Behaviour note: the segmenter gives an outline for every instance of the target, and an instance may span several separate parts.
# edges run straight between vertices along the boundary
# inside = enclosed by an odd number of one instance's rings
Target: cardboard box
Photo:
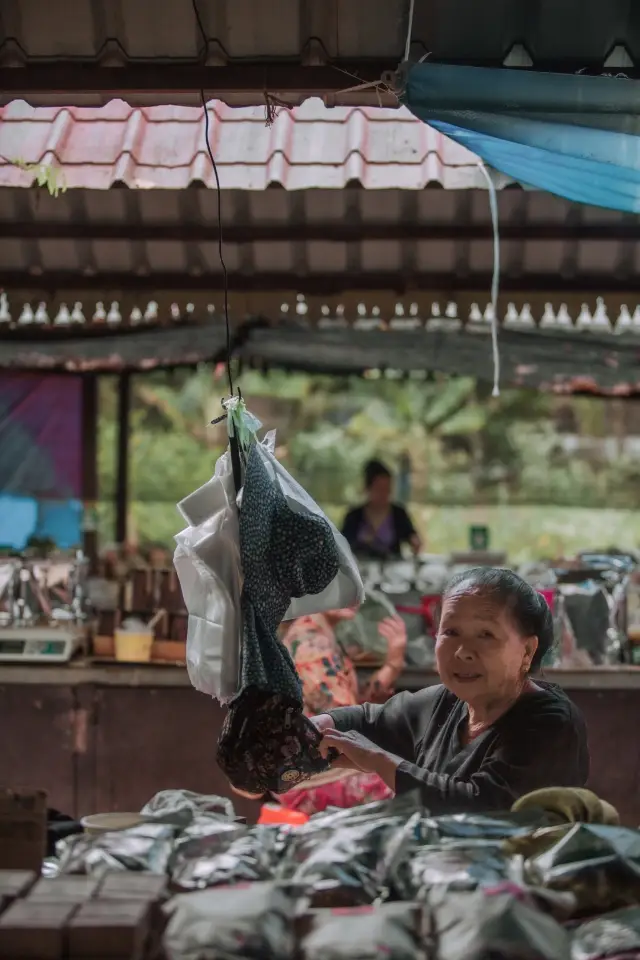
[[[32,870],[40,873],[46,852],[47,836],[47,794],[43,791],[24,791],[0,788],[0,870]]]

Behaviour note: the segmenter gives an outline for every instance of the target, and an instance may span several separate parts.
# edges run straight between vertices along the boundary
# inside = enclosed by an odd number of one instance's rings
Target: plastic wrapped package
[[[428,817],[424,823],[430,842],[437,843],[448,839],[455,840],[504,840],[515,837],[530,835],[533,831],[542,827],[551,825],[555,822],[542,810],[528,811],[489,815],[466,813]]]
[[[404,589],[396,589],[391,592],[385,592],[385,585],[381,591],[388,601],[392,602],[398,614],[404,622],[407,634],[406,660],[408,665],[427,670],[435,665],[435,624],[429,621],[435,620],[436,609],[433,609],[431,617],[427,615],[424,605],[424,594],[431,595],[432,591],[421,589],[419,585],[414,584]],[[431,611],[431,605],[427,608]]]
[[[604,960],[604,958],[618,958],[624,956],[633,956],[640,957],[640,906],[631,906],[585,922],[574,930],[572,936],[572,960]]]
[[[182,837],[178,842],[171,860],[170,874],[173,886],[185,891],[250,882],[271,880],[275,872],[281,848],[279,844],[280,831],[277,827],[258,826],[251,828],[239,828],[240,832],[223,831],[199,837]]]
[[[366,596],[355,617],[351,620],[340,620],[334,628],[336,639],[348,657],[355,662],[371,661],[375,664],[383,662],[387,654],[387,640],[379,633],[379,625],[384,619],[396,616],[394,605],[379,591],[367,590]]]
[[[419,960],[426,955],[420,941],[420,912],[414,905],[407,903],[395,903],[350,910],[319,911],[313,918],[310,932],[304,937],[301,948],[302,960],[384,960]]]
[[[408,856],[398,861],[389,878],[389,886],[398,899],[426,901],[434,889],[448,892],[474,891],[480,887],[492,888],[504,882],[509,878],[509,864],[499,841],[457,841],[438,846],[424,846],[413,849]]]
[[[543,914],[524,898],[508,893],[489,893],[478,891],[474,893],[446,893],[430,910],[432,955],[441,960],[571,960],[571,942],[568,932],[551,917]]]
[[[530,884],[558,891],[570,891],[576,899],[576,916],[605,912],[637,903],[640,898],[640,833],[626,828],[595,824],[576,824],[570,828],[546,835],[542,832],[541,841],[545,847],[542,851],[528,857],[525,863],[525,877]]]
[[[332,812],[315,817],[292,833],[278,874],[279,878],[288,881],[314,907],[350,907],[370,904],[383,892],[393,853],[398,847],[397,840],[399,835],[404,836],[407,820],[420,811],[416,810],[416,797],[410,794],[392,800],[376,802],[348,811]]]
[[[567,617],[581,653],[588,655],[590,664],[597,665],[612,662],[609,658],[608,646],[609,642],[608,636],[610,625],[610,606],[606,586],[596,578],[590,579],[586,578],[580,583],[562,583],[560,588]]]
[[[169,864],[169,872],[176,884],[175,877],[179,877],[186,867],[187,876],[197,862],[207,860],[227,851],[234,841],[247,833],[248,828],[242,824],[231,821],[213,821],[208,818],[198,818],[182,831],[176,839]],[[203,887],[207,884],[185,883],[184,889]]]
[[[274,883],[253,883],[178,895],[164,907],[169,920],[162,940],[167,960],[228,960],[235,957],[245,960],[291,960],[294,949],[294,902],[283,888]]]
[[[151,817],[158,820],[162,819],[168,822],[186,825],[196,818],[207,817],[231,820],[235,819],[235,812],[232,801],[227,798],[214,795],[205,795],[186,790],[164,790],[156,794],[140,811],[142,816]]]
[[[147,823],[127,830],[105,833],[97,836],[77,835],[62,841],[57,845],[60,864],[59,875],[101,873],[111,870],[144,871],[154,873],[166,873],[173,846],[175,831],[170,825]]]

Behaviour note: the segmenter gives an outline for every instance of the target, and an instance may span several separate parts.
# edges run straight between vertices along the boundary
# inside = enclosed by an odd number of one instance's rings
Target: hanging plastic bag
[[[276,458],[274,454],[275,440],[275,431],[269,432],[258,446],[260,455],[271,475],[275,477],[289,507],[293,512],[310,514],[323,518],[330,526],[334,536],[339,556],[339,571],[332,581],[321,593],[293,599],[284,617],[285,622],[302,616],[339,609],[354,608],[360,606],[364,600],[365,594],[363,583],[358,567],[347,541],[300,484],[294,479]]]
[[[198,690],[225,703],[236,693],[238,688],[242,623],[240,604],[242,577],[240,561],[238,521],[230,456],[228,452],[217,460],[214,477],[179,504],[178,509],[190,525],[177,535],[174,562],[188,613],[187,646],[187,667],[191,684]]]

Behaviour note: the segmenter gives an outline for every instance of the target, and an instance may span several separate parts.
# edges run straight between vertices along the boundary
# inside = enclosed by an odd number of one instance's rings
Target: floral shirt
[[[357,705],[359,701],[357,676],[351,661],[344,655],[326,618],[321,613],[300,618],[292,623],[285,634],[282,641],[290,653],[303,686],[303,694],[306,714],[311,716],[318,715],[336,707]]]
[[[318,715],[337,707],[358,705],[359,701],[358,680],[353,664],[343,653],[328,621],[321,613],[294,620],[281,640],[290,652],[303,686],[305,712],[310,716]],[[322,786],[301,788],[280,796],[280,802],[285,806],[311,815],[332,806],[346,808],[392,796],[392,792],[377,775],[368,773],[354,773],[342,779]]]

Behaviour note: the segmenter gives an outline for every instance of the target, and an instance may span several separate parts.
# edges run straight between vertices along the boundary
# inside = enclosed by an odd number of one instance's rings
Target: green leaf
[[[452,379],[441,384],[434,399],[427,409],[425,416],[425,424],[427,428],[433,430],[455,413],[473,396],[475,388],[475,381],[470,378],[462,378]]]
[[[456,412],[437,428],[437,432],[439,436],[456,436],[476,434],[484,430],[487,425],[489,414],[486,408],[476,404],[466,406]]]

